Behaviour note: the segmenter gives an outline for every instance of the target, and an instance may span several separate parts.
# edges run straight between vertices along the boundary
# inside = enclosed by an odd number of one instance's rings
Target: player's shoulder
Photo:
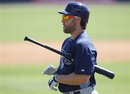
[[[90,49],[94,49],[95,50],[96,49],[90,37],[89,36],[86,32],[83,32],[83,34],[82,32],[76,40],[76,46],[81,47],[89,48]]]
[[[76,44],[84,44],[84,45],[92,43],[92,40],[91,39],[85,31],[81,33],[76,39]]]

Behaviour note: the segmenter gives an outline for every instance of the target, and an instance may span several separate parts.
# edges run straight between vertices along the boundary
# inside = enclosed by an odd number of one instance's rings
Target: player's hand
[[[48,81],[49,88],[54,91],[55,91],[59,90],[57,88],[59,84],[57,80],[56,81],[55,76],[53,76],[53,78]]]
[[[47,68],[43,70],[42,74],[45,75],[43,74],[51,75],[55,74],[57,70],[57,68],[52,65],[48,65],[50,66],[47,66]]]

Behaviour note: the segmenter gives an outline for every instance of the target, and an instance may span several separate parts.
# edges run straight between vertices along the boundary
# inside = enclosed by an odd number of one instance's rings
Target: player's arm
[[[60,83],[71,85],[78,85],[83,84],[89,81],[89,80],[91,76],[89,75],[84,75],[72,73],[71,74],[65,75],[54,75],[56,76],[56,80]]]

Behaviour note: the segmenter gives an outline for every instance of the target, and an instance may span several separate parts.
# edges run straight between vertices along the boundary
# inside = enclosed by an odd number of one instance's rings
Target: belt
[[[83,87],[85,87],[79,90],[72,91],[64,93],[62,94],[81,94],[81,92],[80,91],[85,89],[89,87],[90,86],[90,82],[88,82],[88,83],[82,86]]]
[[[64,93],[63,94],[90,94],[90,92],[91,92],[95,89],[91,86],[87,87],[89,88],[85,88],[74,91],[72,91]],[[89,93],[87,93],[87,92],[88,92]]]
[[[76,92],[72,92],[64,93],[65,94],[81,94],[80,91],[74,91]]]

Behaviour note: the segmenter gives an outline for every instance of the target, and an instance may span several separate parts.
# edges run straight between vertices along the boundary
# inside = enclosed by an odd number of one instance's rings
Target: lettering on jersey
[[[60,69],[63,69],[64,65],[64,64],[61,60],[60,65]]]
[[[81,72],[85,72],[85,70],[83,69],[81,69]]]
[[[61,62],[62,62],[67,65],[71,65],[72,63],[71,64],[70,60],[66,59],[65,57],[61,57]],[[62,48],[62,52],[65,54],[67,54],[71,56],[71,54],[70,53],[66,53]]]

